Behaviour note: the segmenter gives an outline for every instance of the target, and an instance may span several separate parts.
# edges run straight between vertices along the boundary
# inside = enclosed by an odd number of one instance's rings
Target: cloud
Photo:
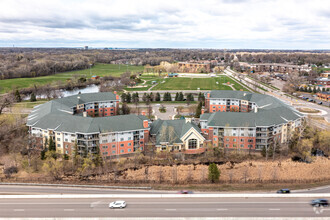
[[[54,1],[32,0],[0,0],[0,46],[8,46],[14,44],[18,46],[79,46],[88,45],[98,47],[109,46],[118,47],[190,47],[231,48],[253,48],[263,46],[267,48],[283,48],[295,46],[299,49],[309,48],[322,49],[329,49],[330,41],[330,31],[328,27],[330,21],[329,10],[323,10],[330,7],[330,1],[314,0],[307,0],[303,2],[295,0],[276,0],[272,1],[250,0],[168,0],[164,1],[144,0],[62,0]],[[324,9],[320,10],[319,5]]]

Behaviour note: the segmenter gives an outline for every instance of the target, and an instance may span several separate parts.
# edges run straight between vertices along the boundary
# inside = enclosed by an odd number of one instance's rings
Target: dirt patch
[[[305,113],[320,113],[320,111],[316,109],[308,108],[297,108],[298,111]]]

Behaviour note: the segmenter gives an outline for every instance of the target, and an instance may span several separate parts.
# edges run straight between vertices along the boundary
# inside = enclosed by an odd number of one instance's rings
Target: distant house
[[[179,74],[177,73],[170,73],[169,72],[168,77],[178,77]]]
[[[94,75],[90,78],[93,80],[99,79],[100,77],[101,76]]]
[[[321,92],[317,93],[317,96],[321,99],[326,101],[330,101],[330,91],[323,91],[325,92]]]

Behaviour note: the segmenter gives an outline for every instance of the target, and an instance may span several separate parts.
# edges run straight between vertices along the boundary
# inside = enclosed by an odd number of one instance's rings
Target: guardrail
[[[47,184],[29,183],[0,183],[0,185],[9,185],[28,186],[43,186],[62,187],[68,187],[87,188],[92,188],[111,189],[135,189],[150,190],[153,188],[151,187],[139,187],[121,186],[109,186],[91,185],[84,185],[66,184]]]
[[[330,198],[330,193],[301,194],[295,194],[68,194],[64,194],[35,195],[0,195],[0,199],[79,199],[100,198],[156,198],[160,198],[158,199],[165,198]]]

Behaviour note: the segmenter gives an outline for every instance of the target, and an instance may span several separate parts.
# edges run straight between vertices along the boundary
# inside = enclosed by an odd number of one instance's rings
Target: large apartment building
[[[119,99],[117,95],[112,93],[91,93],[89,94],[82,94],[54,100],[35,107],[31,114],[29,115],[27,125],[29,128],[30,136],[32,140],[32,145],[36,148],[43,149],[51,139],[55,142],[57,152],[71,155],[74,150],[83,155],[90,153],[95,153],[99,151],[103,157],[109,157],[115,155],[120,155],[133,153],[139,149],[143,151],[145,144],[149,138],[149,132],[150,128],[148,119],[144,116],[140,115],[123,115],[115,116],[118,105]],[[93,114],[87,113],[93,109]]]
[[[254,64],[245,63],[241,62],[240,65],[242,70],[250,72],[252,71],[257,72],[266,72],[285,73],[296,73],[307,72],[311,71],[311,67],[310,67],[307,65],[294,65],[290,64],[272,63],[252,63]]]
[[[300,127],[303,119],[303,115],[276,98],[266,95],[252,93],[240,91],[212,91],[205,94],[205,108],[200,119],[201,130],[208,138],[212,142],[213,146],[222,146],[231,149],[261,149],[270,147],[273,143],[286,143],[291,135],[295,128]]]

